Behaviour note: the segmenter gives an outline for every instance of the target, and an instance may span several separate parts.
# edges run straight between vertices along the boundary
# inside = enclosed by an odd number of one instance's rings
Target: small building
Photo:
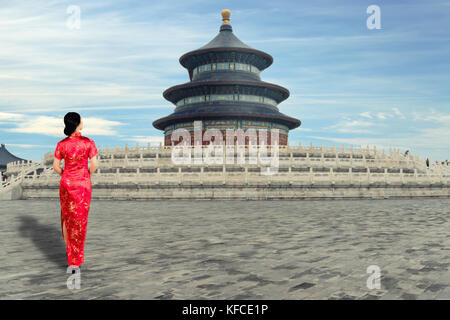
[[[7,164],[11,162],[20,161],[29,162],[29,160],[23,159],[12,154],[6,149],[5,144],[1,144],[0,149],[0,170],[2,178],[3,176],[3,175],[6,171]]]
[[[182,66],[186,68],[189,74],[190,82],[174,86],[166,90],[163,94],[164,98],[173,103],[176,107],[173,113],[153,122],[154,127],[164,131],[166,147],[172,145],[172,133],[177,129],[184,129],[190,132],[192,144],[194,140],[195,121],[202,121],[202,134],[209,129],[220,130],[225,139],[227,130],[265,129],[269,132],[276,128],[279,133],[279,145],[288,145],[288,131],[301,125],[300,120],[287,116],[279,111],[278,105],[289,97],[289,90],[278,85],[262,81],[259,74],[273,63],[273,58],[269,54],[255,49],[245,44],[234,35],[230,21],[230,10],[222,10],[222,17],[223,22],[218,35],[207,44],[200,48],[185,54],[179,60]]]

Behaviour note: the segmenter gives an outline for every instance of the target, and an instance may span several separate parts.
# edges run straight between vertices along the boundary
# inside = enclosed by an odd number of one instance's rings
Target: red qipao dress
[[[80,266],[84,261],[84,248],[91,197],[91,181],[90,174],[88,170],[88,160],[98,154],[94,141],[86,137],[82,136],[80,132],[76,131],[64,139],[58,142],[54,155],[58,159],[64,159],[65,165],[63,173],[60,182],[61,225],[62,231],[65,222],[67,241],[67,261],[69,266],[72,265]]]

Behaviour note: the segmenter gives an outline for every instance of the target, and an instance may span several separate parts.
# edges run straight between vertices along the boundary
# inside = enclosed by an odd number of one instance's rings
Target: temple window
[[[215,63],[202,65],[197,67],[193,69],[193,76],[197,76],[199,74],[203,72],[211,71],[232,70],[250,72],[255,74],[259,74],[260,70],[256,67],[252,65],[240,63],[230,62],[222,62],[220,63]]]
[[[215,101],[241,101],[266,104],[273,106],[277,106],[277,102],[273,99],[267,97],[254,95],[240,94],[214,94],[212,95],[206,95],[189,97],[184,99],[179,100],[176,104],[176,106],[181,106],[198,103],[204,102]]]

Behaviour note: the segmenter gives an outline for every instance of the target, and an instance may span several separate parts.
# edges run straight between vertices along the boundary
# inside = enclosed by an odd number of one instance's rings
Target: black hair
[[[68,112],[64,117],[64,121],[65,125],[64,132],[65,135],[70,136],[76,129],[80,123],[81,119],[80,115],[78,113],[74,112]]]

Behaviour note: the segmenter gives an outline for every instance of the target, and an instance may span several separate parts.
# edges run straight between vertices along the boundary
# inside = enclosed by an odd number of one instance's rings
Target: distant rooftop
[[[18,157],[10,153],[6,148],[5,144],[2,143],[0,147],[0,168],[2,169],[6,169],[6,165],[11,162],[25,160],[23,161],[28,161],[28,160]]]

